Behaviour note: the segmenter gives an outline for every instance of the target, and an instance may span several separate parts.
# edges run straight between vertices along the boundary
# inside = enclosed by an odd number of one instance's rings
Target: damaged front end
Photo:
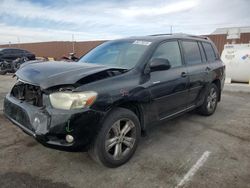
[[[89,91],[89,85],[105,79],[119,75],[127,71],[124,69],[120,69],[82,63],[69,64],[71,63],[48,62],[44,63],[30,64],[19,69],[16,74],[18,81],[6,97],[4,103],[4,113],[10,120],[24,131],[35,138],[44,145],[58,149],[68,150],[77,149],[86,150],[99,130],[100,124],[106,112],[100,108],[94,108],[95,104],[104,105],[110,100],[106,95],[103,97],[99,96],[95,90],[99,88],[92,87],[93,90]]]
[[[42,92],[40,87],[38,86],[33,85],[19,81],[14,85],[14,86],[11,91],[11,95],[15,98],[21,101],[24,101],[30,104],[38,107],[42,107],[43,105],[42,96]]]
[[[62,92],[72,90],[73,87],[66,87],[50,90],[42,90],[40,86],[34,85],[20,81],[18,81],[6,97],[4,103],[4,113],[10,120],[28,134],[36,138],[41,143],[46,146],[57,149],[73,151],[74,150],[87,150],[95,134],[100,121],[104,114],[101,112],[86,108],[68,110],[62,109],[57,109],[52,106],[49,97],[50,93],[55,91]]]

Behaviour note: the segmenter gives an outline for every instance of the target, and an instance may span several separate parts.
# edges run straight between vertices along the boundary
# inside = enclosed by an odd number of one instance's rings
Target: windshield
[[[104,65],[113,67],[117,67],[126,69],[130,69],[134,67],[142,56],[151,42],[134,40],[132,41],[115,41],[107,42],[103,44],[92,50],[80,59],[79,62],[90,63]]]

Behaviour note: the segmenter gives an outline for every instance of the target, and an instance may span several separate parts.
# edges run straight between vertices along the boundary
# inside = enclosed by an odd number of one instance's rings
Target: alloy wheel
[[[6,68],[4,64],[2,62],[0,65],[0,70],[5,70]]]
[[[110,157],[115,160],[120,160],[127,156],[130,152],[134,146],[136,139],[136,130],[135,125],[131,120],[127,119],[121,119],[117,121],[116,121],[111,127],[106,137],[105,144],[105,149],[109,156]]]
[[[213,111],[215,109],[217,100],[217,93],[215,89],[213,88],[212,87],[207,98],[207,108],[209,111]]]

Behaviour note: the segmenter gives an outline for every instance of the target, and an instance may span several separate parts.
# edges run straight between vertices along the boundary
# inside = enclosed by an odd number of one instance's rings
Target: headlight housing
[[[56,92],[49,95],[49,98],[52,106],[57,109],[69,110],[74,109],[79,109],[91,106],[95,101],[97,97],[97,93],[93,91],[87,91],[83,92]]]

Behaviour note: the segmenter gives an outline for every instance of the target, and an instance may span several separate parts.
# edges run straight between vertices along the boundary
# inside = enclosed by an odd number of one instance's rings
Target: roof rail
[[[160,36],[169,35],[173,35],[171,33],[168,33],[164,34],[159,34],[147,35],[150,36]]]
[[[200,36],[188,34],[182,33],[168,33],[166,34],[159,34],[147,35],[150,36],[157,36],[172,35],[178,35],[190,37],[197,38],[206,39],[204,40],[209,40],[209,38],[208,37],[199,35]]]
[[[196,36],[198,35],[186,35],[188,36],[196,38],[201,38],[202,39],[209,40],[209,37],[200,35]]]

